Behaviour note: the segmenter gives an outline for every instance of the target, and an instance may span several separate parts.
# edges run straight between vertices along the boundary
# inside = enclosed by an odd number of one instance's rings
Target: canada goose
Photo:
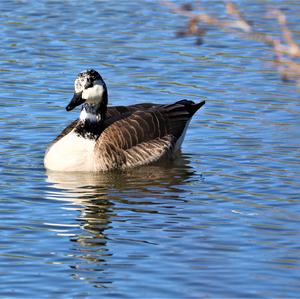
[[[165,105],[148,103],[124,106],[107,107],[108,99],[108,94],[106,85],[99,73],[92,69],[80,73],[75,80],[75,94],[65,110],[70,111],[79,105],[83,104],[79,119],[75,120],[60,133],[47,149],[44,160],[44,164],[47,169],[57,171],[104,171],[116,169],[126,169],[153,163],[164,159],[171,158],[181,145],[190,120],[196,111],[205,104],[205,100],[197,104],[192,101],[182,100],[172,104]]]

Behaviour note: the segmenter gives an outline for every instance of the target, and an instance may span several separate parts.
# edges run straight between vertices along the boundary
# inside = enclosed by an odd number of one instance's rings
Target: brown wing
[[[141,103],[139,104],[132,105],[126,106],[111,106],[107,108],[107,112],[106,117],[107,118],[113,117],[117,115],[119,116],[127,114],[131,114],[139,110],[146,110],[162,106],[163,105],[158,104],[148,103]]]
[[[161,138],[155,138],[155,139],[140,143],[126,150],[118,148],[111,142],[102,142],[97,144],[98,148],[98,152],[99,164],[101,164],[101,170],[122,169],[126,169],[148,164],[159,161],[161,159],[171,156],[174,145],[174,137],[170,135],[167,135]]]
[[[143,110],[141,111],[147,110],[152,108],[156,108],[162,106],[162,105],[150,103],[141,103],[143,104],[138,104],[127,106],[112,106],[107,108],[105,127],[109,126],[116,121],[125,118],[129,116],[133,113],[139,110]]]
[[[123,165],[131,165],[131,167],[149,163],[157,160],[164,156],[169,154],[177,140],[181,135],[191,117],[204,103],[195,104],[194,102],[184,100],[170,105],[155,105],[143,111],[139,109],[128,114],[128,117],[124,117],[114,122],[104,130],[97,141],[96,146],[101,156],[101,160],[106,164],[114,164],[112,168],[119,167]]]

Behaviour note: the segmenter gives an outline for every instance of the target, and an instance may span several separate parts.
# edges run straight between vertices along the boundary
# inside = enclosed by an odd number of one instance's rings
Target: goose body
[[[193,115],[206,102],[196,103],[186,100],[182,100],[172,104],[165,105],[148,103],[126,106],[107,107],[107,88],[101,76],[95,70],[89,70],[79,74],[75,82],[75,93],[73,98],[66,108],[68,112],[79,105],[83,104],[79,119],[74,121],[62,131],[47,149],[44,160],[44,164],[47,169],[57,171],[104,171],[116,169],[127,169],[172,158],[179,149],[183,141],[186,130]]]

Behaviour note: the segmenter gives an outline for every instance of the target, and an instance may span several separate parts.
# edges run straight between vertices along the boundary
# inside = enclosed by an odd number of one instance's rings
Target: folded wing
[[[183,100],[170,105],[164,105],[144,104],[132,106],[130,110],[126,111],[121,109],[128,109],[128,107],[118,107],[110,108],[115,110],[108,110],[107,126],[98,139],[96,145],[96,152],[99,152],[100,160],[105,164],[101,166],[108,169],[135,167],[141,165],[152,163],[172,154],[176,142],[182,135],[190,119],[193,115],[205,102],[197,104],[191,101]]]

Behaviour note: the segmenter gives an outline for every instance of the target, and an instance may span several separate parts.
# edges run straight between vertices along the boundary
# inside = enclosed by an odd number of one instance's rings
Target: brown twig
[[[191,35],[203,38],[202,37],[206,31],[202,26],[208,26],[216,28],[226,32],[234,33],[241,37],[256,40],[270,47],[274,54],[274,63],[277,67],[277,69],[283,80],[295,80],[299,86],[300,84],[300,65],[297,61],[300,57],[300,49],[291,32],[287,25],[286,17],[279,9],[273,9],[268,13],[269,17],[276,18],[279,24],[281,34],[283,39],[277,38],[267,33],[256,31],[239,10],[231,1],[225,1],[225,8],[229,18],[221,20],[204,12],[203,9],[200,11],[194,11],[191,4],[187,5],[179,6],[169,1],[163,1],[162,3],[170,8],[174,13],[179,14],[188,18],[187,28],[183,31],[179,32],[181,36]]]

